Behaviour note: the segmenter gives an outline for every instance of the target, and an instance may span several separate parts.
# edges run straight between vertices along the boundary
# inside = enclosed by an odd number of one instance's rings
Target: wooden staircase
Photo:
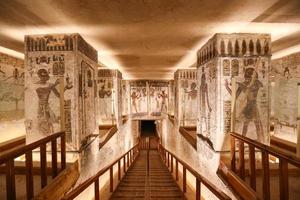
[[[157,150],[149,150],[149,157],[150,160],[149,165],[149,175],[147,175],[147,150],[141,150],[140,154],[133,166],[129,169],[127,173],[118,186],[114,193],[112,194],[111,199],[133,200],[144,199],[151,199],[155,200],[164,199],[186,199],[176,183],[173,178],[169,171],[163,162]]]

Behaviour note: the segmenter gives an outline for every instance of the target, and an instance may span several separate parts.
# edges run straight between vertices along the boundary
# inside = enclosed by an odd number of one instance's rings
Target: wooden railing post
[[[171,154],[171,172],[173,175],[173,156]]]
[[[255,148],[251,145],[249,143],[249,153],[250,169],[250,185],[252,189],[256,191],[256,165],[255,152]]]
[[[40,147],[40,157],[41,173],[41,188],[44,188],[47,184],[47,161],[46,148],[46,144],[42,144]]]
[[[99,189],[99,178],[97,178],[94,184],[95,194],[95,200],[100,200]]]
[[[110,192],[113,192],[114,187],[113,184],[113,166],[111,166],[110,169]]]
[[[131,154],[129,150],[128,155],[128,164],[129,162],[128,167],[131,163]]]
[[[127,155],[127,168],[129,168],[129,153],[125,154]]]
[[[164,148],[164,153],[165,163],[167,163],[167,152]]]
[[[11,200],[15,200],[16,198],[15,182],[14,165],[14,160],[10,160],[6,162],[5,166],[6,170],[6,191],[7,195],[6,195],[8,200],[13,199]]]
[[[231,170],[236,173],[236,162],[235,147],[235,139],[232,135],[231,138]]]
[[[178,161],[176,158],[175,167],[175,173],[176,181],[178,181]]]
[[[52,139],[54,140],[51,140],[51,146],[52,152],[51,151],[52,155],[51,153],[52,157],[52,178],[55,178],[57,175],[57,143],[56,139]]]
[[[201,183],[199,179],[197,177],[196,180],[196,200],[200,200],[201,198]]]
[[[118,164],[118,180],[122,179],[121,178],[121,169],[120,164],[121,166],[120,161],[119,159]]]
[[[33,170],[32,155],[32,151],[27,151],[25,155],[26,162],[25,160],[26,170],[26,187],[27,199],[32,199],[34,195],[33,178]]]
[[[170,165],[169,161],[170,155],[168,151],[167,154],[167,163],[168,169]]]
[[[123,168],[124,174],[126,171],[126,159],[125,161],[126,157],[126,153],[123,158]]]
[[[187,167],[183,166],[183,191],[185,194],[186,190],[186,168]]]
[[[240,140],[239,143],[239,175],[242,180],[245,180],[245,168],[244,153],[244,142]]]
[[[289,190],[288,173],[288,163],[287,161],[283,159],[279,159],[279,168],[280,172],[279,177],[280,184],[279,182],[280,188],[280,200],[288,200],[289,198]]]
[[[262,150],[262,161],[263,177],[263,199],[266,200],[270,200],[270,183],[269,162],[269,157],[268,153],[264,150]]]
[[[60,139],[61,137],[61,171],[63,171],[66,167],[66,143],[65,139],[66,135],[65,137],[65,132],[61,135]]]

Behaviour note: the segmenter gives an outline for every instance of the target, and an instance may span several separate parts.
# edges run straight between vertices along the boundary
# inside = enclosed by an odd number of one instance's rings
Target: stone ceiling
[[[202,46],[215,32],[259,32],[272,34],[272,47],[274,56],[280,56],[293,51],[300,51],[300,0],[182,0],[58,0],[0,0],[0,46],[19,52],[24,53],[24,35],[29,34],[56,33],[68,33],[79,32],[93,46],[98,50],[100,62],[111,68],[119,68],[125,78],[134,79],[169,79],[173,77],[173,72],[177,69],[193,66],[196,60],[196,50]]]

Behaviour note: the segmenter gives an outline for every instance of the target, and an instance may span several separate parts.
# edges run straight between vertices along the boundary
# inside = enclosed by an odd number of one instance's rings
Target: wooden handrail
[[[201,193],[200,187],[201,183],[207,187],[210,191],[220,199],[224,200],[228,200],[232,199],[228,196],[206,178],[201,175],[188,164],[186,162],[179,158],[161,145],[160,143],[159,146],[159,151],[163,159],[168,167],[170,166],[169,164],[170,158],[171,156],[171,171],[173,171],[173,158],[175,159],[176,165],[175,170],[176,176],[176,180],[178,180],[178,163],[180,163],[183,167],[183,191],[185,194],[186,190],[186,170],[188,170],[196,179],[196,199],[200,199],[201,195],[200,193]]]
[[[225,181],[227,185],[229,185],[233,190],[241,199],[250,200],[258,200],[259,198],[256,192],[241,179],[233,172],[229,169],[227,167],[222,161],[220,161],[219,166],[217,172],[221,179]]]
[[[266,145],[257,141],[246,137],[242,135],[237,133],[231,132],[230,135],[235,138],[248,144],[249,144],[258,149],[263,150],[276,157],[287,160],[289,163],[295,165],[295,166],[300,168],[300,158],[291,153],[285,152],[278,148]]]
[[[11,140],[4,142],[0,143],[0,152],[3,152],[7,150],[11,150],[11,149],[16,147],[20,145],[25,145],[26,141],[26,140],[25,136],[20,136],[22,137],[15,138]]]
[[[0,165],[5,164],[6,187],[7,199],[13,200],[16,199],[15,171],[14,159],[22,155],[25,155],[26,179],[26,195],[27,199],[31,199],[34,197],[33,164],[33,158],[32,154],[34,149],[40,148],[40,156],[41,184],[41,188],[44,188],[47,184],[47,160],[46,151],[47,143],[51,143],[52,169],[52,177],[55,178],[58,174],[60,172],[64,170],[66,166],[66,151],[65,136],[65,132],[58,132],[30,144],[19,146],[10,151],[8,150],[0,154]],[[57,139],[60,138],[61,142],[61,168],[58,172],[57,165]]]
[[[234,173],[238,171],[238,175],[241,179],[245,180],[245,167],[244,152],[244,143],[248,144],[249,148],[250,174],[250,185],[252,189],[256,191],[256,166],[255,149],[261,150],[261,156],[263,176],[263,185],[262,183],[263,191],[263,200],[270,200],[271,196],[270,187],[270,172],[269,155],[279,158],[279,177],[280,195],[280,199],[289,200],[289,192],[288,169],[288,164],[292,164],[298,168],[300,168],[300,159],[291,153],[283,151],[281,149],[263,144],[255,140],[253,140],[242,135],[237,133],[230,132],[232,144],[231,142],[231,169]],[[236,169],[236,165],[235,142],[236,138],[238,141],[239,161],[238,170]]]
[[[21,146],[17,148],[12,151],[6,152],[2,154],[0,152],[0,165],[6,162],[7,160],[16,158],[24,154],[25,152],[36,149],[36,148],[40,147],[40,145],[47,143],[59,137],[64,137],[65,132],[57,132],[32,143],[22,146]]]
[[[122,158],[124,161],[124,173],[127,166],[127,170],[133,162],[134,162],[140,152],[138,150],[136,155],[134,151],[134,150],[138,149],[138,148],[139,143],[134,146],[129,150],[111,163],[99,171],[93,176],[89,178],[79,185],[74,189],[65,195],[62,199],[65,200],[70,200],[75,198],[81,193],[88,187],[92,184],[95,183],[95,200],[96,200],[100,199],[99,194],[99,188],[100,190],[99,184],[99,180],[100,176],[101,176],[109,170],[110,172],[110,192],[113,192],[113,182],[112,184],[113,178],[113,167],[117,162],[118,164],[118,170],[119,174],[121,172],[120,165]],[[127,157],[127,165],[126,164],[125,160],[126,160]],[[118,175],[119,180],[120,179],[120,175]]]

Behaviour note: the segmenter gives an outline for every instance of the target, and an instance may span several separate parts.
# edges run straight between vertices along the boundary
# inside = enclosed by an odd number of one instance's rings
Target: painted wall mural
[[[24,61],[20,59],[15,58],[5,54],[0,53],[0,123],[6,121],[19,120],[24,119],[24,65]]]
[[[93,134],[95,132],[96,122],[96,118],[97,114],[96,112],[97,108],[96,103],[97,97],[96,90],[97,92],[96,77],[96,68],[92,66],[92,64],[87,62],[83,56],[82,55],[78,55],[79,59],[78,60],[80,64],[80,67],[79,76],[81,80],[79,80],[79,96],[80,100],[79,105],[80,110],[82,110],[82,113],[78,113],[80,114],[80,125],[82,128],[82,132],[80,135],[80,141],[82,141],[85,143],[89,136]]]
[[[272,63],[269,75],[271,84],[270,92],[271,98],[271,119],[274,126],[274,135],[286,134],[290,134],[290,141],[296,142],[297,136],[297,127],[298,105],[298,84],[300,80],[300,53],[296,53],[278,59],[272,60]]]
[[[145,115],[147,115],[148,107],[147,87],[147,82],[145,81],[131,81],[130,84],[130,91],[131,109],[131,114],[133,117],[137,117]]]
[[[174,81],[175,89],[174,93],[175,99],[175,109],[174,107],[175,118],[177,122],[180,126],[194,126],[196,125],[197,117],[197,97],[198,93],[197,88],[197,70],[195,69],[184,69],[180,70],[177,70],[174,75]]]
[[[198,59],[199,109],[199,122],[197,128],[197,132],[210,141],[215,150],[223,150],[229,148],[227,133],[231,131],[231,128],[236,132],[264,143],[269,143],[269,114],[268,87],[269,83],[268,74],[270,59],[270,35],[266,34],[242,34],[217,34],[208,41],[198,52]],[[232,108],[234,113],[234,126],[231,127],[232,122]]]
[[[99,118],[99,123],[103,125],[104,124],[119,124],[120,126],[122,114],[122,87],[121,83],[122,79],[122,75],[118,70],[104,69],[99,69],[98,72],[98,81],[97,79],[98,87],[98,96]]]
[[[148,81],[149,87],[149,111],[150,115],[156,116],[160,116],[162,112],[163,113],[167,114],[168,110],[168,101],[169,97],[168,92],[168,83],[164,81]]]
[[[216,68],[216,64],[214,61],[210,61],[207,65],[203,66],[199,70],[198,74],[200,78],[198,80],[199,90],[198,88],[199,94],[198,98],[199,100],[199,124],[200,122],[199,130],[205,137],[209,138],[211,137],[211,133],[216,131],[216,123],[217,118],[216,114],[217,108],[216,95],[217,87]]]
[[[130,85],[128,80],[122,80],[122,91],[121,89],[122,93],[121,95],[122,97],[122,115],[126,115],[130,114],[129,108],[130,106]]]
[[[26,142],[30,143],[49,135],[62,130],[66,131],[67,150],[79,150],[89,139],[90,135],[97,130],[95,121],[96,117],[96,86],[95,82],[97,63],[91,60],[87,52],[80,51],[74,47],[78,47],[78,40],[84,40],[77,34],[59,34],[57,35],[34,35],[25,37],[26,50],[25,54],[26,58],[25,79],[25,99],[26,111],[25,109]],[[87,48],[87,44],[80,48]],[[89,50],[94,49],[89,46]]]
[[[152,116],[159,116],[163,113],[168,114],[168,97],[169,99],[168,90],[168,81],[154,80],[138,80],[136,81],[130,81],[130,87],[131,113],[133,117],[140,117],[149,115]]]

